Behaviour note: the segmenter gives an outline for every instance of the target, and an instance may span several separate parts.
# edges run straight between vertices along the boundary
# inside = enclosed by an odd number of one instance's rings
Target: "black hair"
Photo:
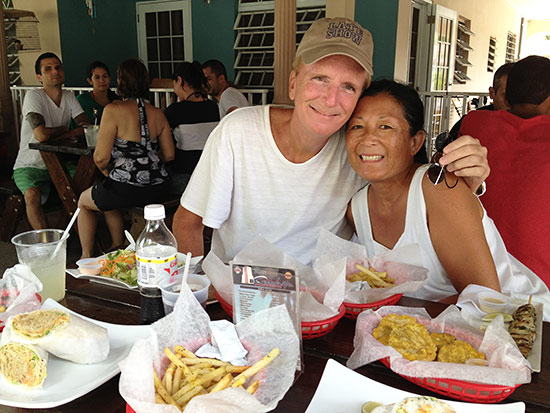
[[[406,120],[409,126],[409,133],[411,137],[423,130],[424,112],[424,106],[417,92],[413,88],[395,81],[387,79],[374,80],[367,89],[363,93],[361,97],[368,96],[376,96],[382,93],[386,93],[396,100],[402,108]],[[418,163],[427,163],[428,159],[425,145],[423,145],[415,155],[414,160]]]
[[[178,78],[179,77],[188,84],[195,90],[202,90],[206,82],[200,63],[196,61],[192,63],[186,62],[181,63],[176,67],[172,77],[175,82]]]
[[[149,87],[150,85],[149,74],[145,66],[141,60],[135,58],[131,58],[122,62],[119,66],[117,71],[118,85],[118,94],[123,98],[134,99],[140,97],[144,99],[149,99]]]
[[[222,62],[218,60],[212,59],[211,59],[202,64],[202,69],[209,68],[218,78],[220,75],[224,75],[224,76],[227,81],[227,74],[226,69]]]
[[[493,87],[496,93],[500,85],[500,79],[504,76],[508,76],[514,64],[514,62],[509,62],[511,63],[506,63],[499,67],[494,74],[493,79]]]
[[[89,64],[86,69],[86,77],[87,79],[91,79],[93,75],[93,71],[97,68],[103,68],[107,73],[110,77],[110,72],[106,64],[98,60],[96,60]]]
[[[509,74],[506,89],[506,99],[510,105],[519,104],[533,104],[537,105],[543,102],[550,94],[550,59],[540,56],[532,55],[515,62]]]
[[[39,56],[35,62],[35,72],[37,75],[41,75],[41,61],[48,58],[56,58],[61,64],[61,61],[57,55],[51,52],[45,52]]]

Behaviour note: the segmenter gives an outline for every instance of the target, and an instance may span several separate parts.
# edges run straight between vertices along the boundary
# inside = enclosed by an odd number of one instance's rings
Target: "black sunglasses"
[[[428,168],[428,177],[431,182],[435,185],[445,182],[446,186],[451,189],[457,185],[458,179],[451,187],[448,183],[446,177],[446,172],[444,167],[440,165],[439,161],[443,154],[442,153],[445,146],[456,139],[459,135],[452,135],[447,132],[443,132],[438,135],[435,142],[435,146],[436,152],[433,156],[431,161],[432,165]]]

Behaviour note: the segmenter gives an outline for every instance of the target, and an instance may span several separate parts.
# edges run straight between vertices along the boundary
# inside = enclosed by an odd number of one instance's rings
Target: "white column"
[[[288,96],[288,92],[289,76],[291,71],[296,49],[296,0],[275,0],[275,9],[274,28],[275,32],[274,39],[274,94],[273,103],[280,104],[290,104],[291,102]]]
[[[355,6],[355,0],[326,0],[326,17],[332,17],[330,18],[339,17],[345,17],[354,20]]]

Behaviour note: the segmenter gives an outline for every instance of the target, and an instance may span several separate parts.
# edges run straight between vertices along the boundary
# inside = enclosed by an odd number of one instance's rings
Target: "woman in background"
[[[84,92],[77,96],[77,99],[81,105],[86,114],[93,124],[100,124],[102,114],[105,106],[114,101],[120,99],[117,94],[110,90],[111,75],[108,68],[102,61],[94,61],[87,66],[86,73],[87,82],[94,88],[91,92]]]
[[[168,174],[163,163],[170,161],[174,158],[174,147],[169,125],[162,111],[146,102],[149,96],[149,75],[143,63],[136,59],[128,59],[120,64],[117,72],[118,90],[123,100],[114,102],[105,108],[98,135],[98,141],[94,153],[94,162],[107,179],[82,192],[78,204],[81,210],[78,220],[78,230],[82,248],[82,258],[92,257],[96,227],[95,211],[103,211],[112,239],[111,250],[123,244],[123,221],[119,208],[137,207],[157,202],[164,197],[168,189]]]
[[[217,125],[219,121],[219,113],[217,105],[214,101],[208,99],[204,91],[205,79],[200,64],[196,62],[183,62],[177,66],[173,75],[174,92],[178,98],[178,102],[171,105],[164,111],[172,130],[176,148],[175,161],[169,165],[172,185],[171,192],[178,195],[182,194],[193,171],[198,162],[207,139],[210,133]]]

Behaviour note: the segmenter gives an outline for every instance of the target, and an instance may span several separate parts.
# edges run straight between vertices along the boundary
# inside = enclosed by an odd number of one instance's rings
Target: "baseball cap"
[[[347,18],[339,17],[337,18],[323,18],[315,21],[305,33],[300,43],[296,52],[296,57],[300,56],[305,64],[312,64],[326,57],[333,55],[344,55],[353,59],[363,67],[368,74],[372,77],[373,73],[372,64],[373,42],[371,33],[356,22]]]

